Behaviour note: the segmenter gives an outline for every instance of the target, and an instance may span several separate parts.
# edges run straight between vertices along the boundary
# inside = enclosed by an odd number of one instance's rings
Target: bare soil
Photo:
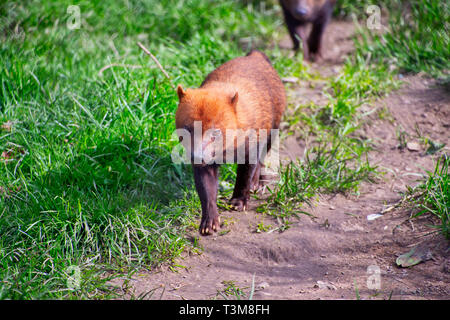
[[[199,238],[200,252],[187,252],[176,263],[185,267],[163,266],[154,271],[135,275],[129,283],[128,296],[152,292],[145,297],[155,299],[222,299],[226,287],[233,284],[248,295],[254,275],[255,281],[254,299],[356,299],[358,294],[364,299],[450,299],[450,258],[449,243],[442,235],[433,233],[429,225],[435,222],[430,216],[409,220],[411,212],[406,209],[395,209],[372,221],[366,216],[377,213],[400,200],[407,185],[414,186],[427,170],[433,170],[436,156],[426,155],[420,137],[426,137],[450,146],[450,94],[433,80],[417,75],[405,77],[402,88],[369,106],[378,108],[359,132],[374,142],[375,150],[370,153],[370,162],[387,173],[376,183],[362,183],[359,195],[345,196],[340,194],[320,197],[309,210],[316,218],[306,216],[293,220],[290,228],[283,232],[255,233],[257,223],[276,226],[277,222],[254,211],[259,202],[252,200],[248,212],[221,212],[222,229],[229,233]],[[338,72],[346,56],[352,52],[353,44],[351,38],[354,30],[351,23],[334,21],[327,30],[324,61],[320,64],[313,64],[312,68],[325,77]],[[315,87],[302,83],[290,87],[288,94],[291,102],[304,103],[310,101],[318,103],[326,101],[319,82]],[[399,268],[395,262],[396,258],[422,242],[429,250],[432,259],[409,268]],[[283,141],[284,156],[291,158],[302,157],[304,146],[294,136]],[[398,132],[406,132],[407,141],[418,143],[419,151],[399,148]],[[373,270],[380,270],[380,287],[376,289],[376,279]],[[192,230],[192,237],[198,237],[197,230]]]

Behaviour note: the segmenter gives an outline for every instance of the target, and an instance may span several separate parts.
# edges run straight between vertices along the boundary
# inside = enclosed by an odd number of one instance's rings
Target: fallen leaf
[[[429,146],[426,152],[427,155],[431,155],[434,154],[445,146],[445,143],[433,142],[435,141],[429,140],[428,142]]]
[[[396,260],[396,264],[401,267],[410,267],[431,259],[432,257],[432,253],[430,249],[427,245],[422,243],[423,244],[418,245],[414,247],[407,253],[400,255]]]

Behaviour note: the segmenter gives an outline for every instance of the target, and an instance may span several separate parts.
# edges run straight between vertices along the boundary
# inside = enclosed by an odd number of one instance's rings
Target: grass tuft
[[[415,211],[413,217],[418,217],[427,214],[429,214],[436,217],[438,222],[434,227],[440,230],[441,233],[448,239],[450,239],[450,176],[449,174],[450,158],[447,154],[445,154],[437,159],[434,172],[428,172],[428,176],[426,180],[417,186],[409,189],[407,196],[412,199],[407,205]]]

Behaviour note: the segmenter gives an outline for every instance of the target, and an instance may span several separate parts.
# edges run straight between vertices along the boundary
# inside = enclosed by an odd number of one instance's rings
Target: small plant
[[[225,280],[221,282],[223,284],[225,288],[219,291],[218,289],[216,296],[216,297],[221,296],[225,299],[227,300],[231,297],[233,297],[237,300],[240,300],[247,297],[246,292],[245,294],[244,289],[246,289],[249,287],[242,288],[238,287],[235,283],[235,281],[229,280]]]
[[[384,106],[384,107],[377,110],[377,114],[379,119],[382,120],[386,120],[390,122],[392,125],[395,121],[395,119],[392,114],[386,106]]]
[[[436,153],[444,147],[445,147],[445,143],[441,143],[433,141],[433,140],[428,139],[428,147],[426,151],[426,155],[431,155]]]
[[[356,280],[354,280],[354,287],[356,300],[361,300],[361,299],[358,286],[357,285]]]
[[[439,229],[442,234],[448,239],[450,239],[450,177],[449,173],[450,157],[446,154],[445,154],[437,160],[435,168],[433,172],[428,172],[428,177],[424,182],[414,188],[409,188],[408,195],[412,200],[406,205],[411,207],[417,212],[413,214],[413,217],[417,217],[426,214],[430,214],[434,216],[438,219],[439,223],[432,227]]]
[[[396,134],[398,142],[397,148],[402,150],[406,148],[407,147],[408,139],[409,136],[407,132],[403,130],[396,128]]]
[[[388,16],[389,20],[387,27],[388,32],[377,34],[367,30],[362,33],[359,48],[368,59],[382,64],[399,66],[400,71],[417,73],[423,71],[437,78],[449,79],[450,59],[448,24],[450,10],[448,1],[434,0],[420,0],[404,1],[396,0],[394,5],[389,6]]]
[[[280,171],[280,182],[276,185],[274,189],[269,189],[270,193],[266,203],[262,204],[258,209],[259,212],[265,212],[279,219],[283,219],[293,216],[299,217],[299,214],[311,215],[300,208],[302,203],[310,204],[311,199],[321,193],[345,193],[351,191],[356,191],[359,184],[363,181],[372,181],[376,172],[374,168],[366,161],[361,159],[361,154],[353,153],[344,146],[337,143],[334,147],[330,148],[324,145],[319,146],[307,151],[304,160],[290,163]]]
[[[257,233],[268,232],[273,226],[271,224],[267,225],[263,222],[265,221],[262,221],[256,225],[255,232]]]

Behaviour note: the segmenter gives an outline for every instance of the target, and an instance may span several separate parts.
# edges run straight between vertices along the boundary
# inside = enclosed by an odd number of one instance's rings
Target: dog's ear
[[[178,85],[177,89],[177,93],[180,101],[181,101],[183,97],[184,97],[186,93],[182,87],[181,85]]]

